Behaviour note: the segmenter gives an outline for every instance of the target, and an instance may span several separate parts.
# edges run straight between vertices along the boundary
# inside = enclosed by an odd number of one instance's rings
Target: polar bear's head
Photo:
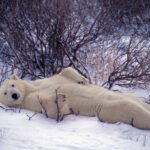
[[[5,81],[4,82],[0,88],[0,102],[5,105],[8,106],[15,106],[21,104],[25,96],[25,86],[23,80],[21,80],[18,76],[14,75],[13,75],[9,78],[11,79],[8,79]]]

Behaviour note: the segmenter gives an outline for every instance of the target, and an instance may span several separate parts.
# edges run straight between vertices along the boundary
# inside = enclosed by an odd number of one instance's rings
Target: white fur
[[[0,102],[8,106],[12,106],[19,107],[32,110],[34,111],[46,113],[47,117],[61,119],[66,115],[72,113],[76,115],[97,116],[99,120],[112,123],[118,122],[122,122],[126,123],[131,124],[136,127],[144,129],[150,129],[150,106],[147,104],[141,101],[135,96],[129,94],[125,94],[117,92],[110,91],[101,87],[96,86],[89,83],[87,79],[86,79],[71,68],[67,68],[59,74],[47,79],[42,79],[36,81],[32,84],[22,80],[17,77],[13,77],[9,79],[4,82],[0,89]],[[16,93],[19,95],[19,99],[15,100],[11,97],[12,93]],[[13,83],[16,87],[11,87]],[[59,108],[59,115],[58,112],[58,106]],[[7,92],[6,96],[4,93]]]

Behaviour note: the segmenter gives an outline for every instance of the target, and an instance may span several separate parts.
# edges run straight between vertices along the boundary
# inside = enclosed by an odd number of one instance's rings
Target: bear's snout
[[[12,97],[14,100],[18,100],[20,96],[16,93],[14,93],[13,92]]]

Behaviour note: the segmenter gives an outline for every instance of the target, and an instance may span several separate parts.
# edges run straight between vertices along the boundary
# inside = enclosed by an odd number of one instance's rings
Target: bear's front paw
[[[89,84],[89,80],[83,77],[82,76],[82,80],[77,82],[78,84],[87,85]]]

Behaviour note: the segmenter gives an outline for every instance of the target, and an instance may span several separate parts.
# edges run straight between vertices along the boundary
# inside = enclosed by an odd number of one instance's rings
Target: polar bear
[[[122,122],[133,125],[138,128],[145,129],[150,129],[150,106],[147,104],[139,100],[137,97],[117,92],[110,91],[101,87],[95,85],[89,84],[79,84],[79,82],[75,82],[69,79],[65,82],[61,82],[56,78],[59,77],[60,75],[63,80],[62,72],[61,74],[56,75],[55,81],[48,80],[49,83],[45,86],[41,83],[38,85],[33,84],[26,81],[22,80],[16,76],[14,76],[10,79],[6,80],[2,85],[0,89],[0,102],[5,105],[12,107],[16,107],[23,108],[42,113],[51,118],[59,120],[63,119],[64,116],[70,114],[90,116],[97,116],[100,121],[108,122],[111,123]],[[42,85],[42,87],[39,86]]]
[[[0,95],[2,95],[1,99],[0,97],[0,102],[7,106],[12,107],[18,107],[32,110],[38,112],[43,112],[43,107],[42,109],[41,104],[45,101],[44,104],[48,103],[44,100],[54,99],[55,95],[53,89],[57,89],[61,84],[70,83],[80,84],[85,85],[89,84],[89,83],[88,79],[87,79],[71,67],[68,67],[63,70],[57,75],[55,75],[49,78],[44,79],[40,79],[33,82],[34,83],[29,83],[20,79],[18,76],[14,75],[13,75],[8,79],[5,81],[4,82],[0,89]],[[49,111],[49,117],[54,118],[56,118],[56,113],[55,109],[56,104],[52,101],[48,101],[49,105],[52,105],[52,107]],[[59,108],[61,105],[61,103],[59,103]],[[40,98],[41,100],[42,98],[42,103],[41,102]]]

